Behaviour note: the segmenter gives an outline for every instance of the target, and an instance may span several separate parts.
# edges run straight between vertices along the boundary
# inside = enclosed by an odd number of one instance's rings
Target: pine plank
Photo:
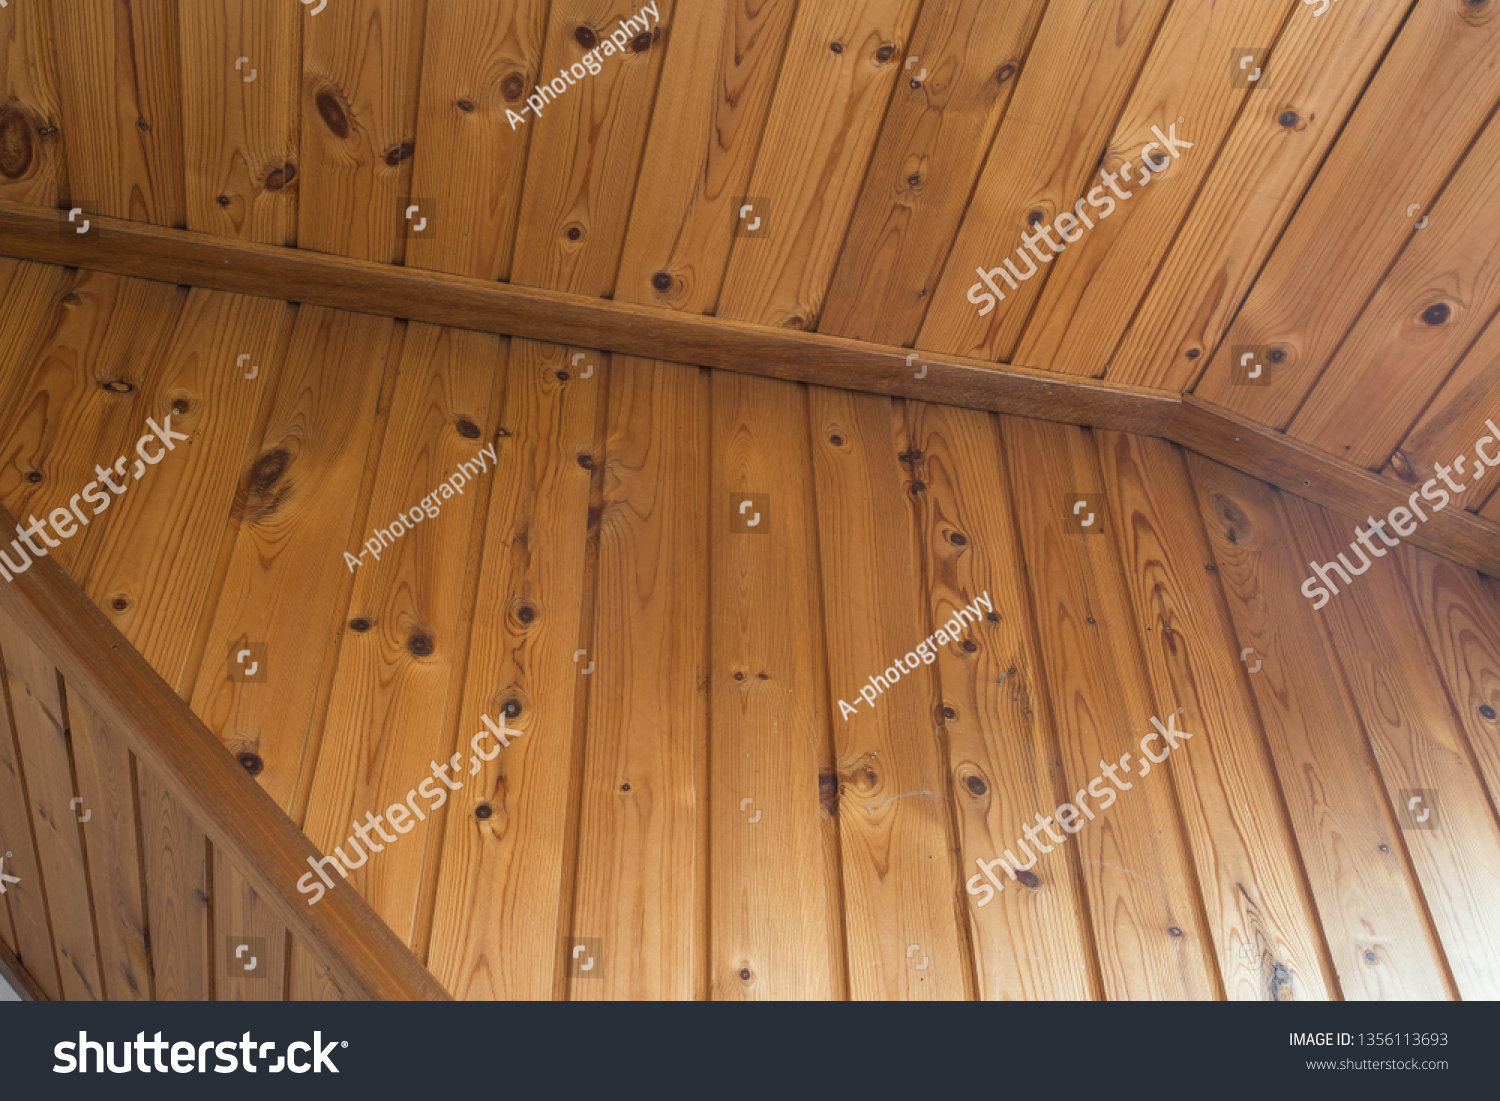
[[[839,999],[846,996],[838,837],[839,800],[826,697],[826,667],[815,562],[817,538],[805,393],[799,388],[722,372],[711,373],[711,480],[708,497],[710,655],[709,856],[710,997],[717,999]],[[735,495],[771,491],[768,537],[731,532]]]
[[[1016,418],[1002,418],[1001,435],[1020,533],[1047,692],[1058,703],[1055,712],[1065,791],[1076,793],[1127,750],[1133,753],[1156,708],[1137,644],[1121,566],[1111,530],[1125,515],[1106,495],[1093,440],[1083,430]],[[1209,999],[1223,996],[1214,960],[1214,937],[1205,917],[1169,784],[1137,776],[1109,809],[1092,802],[1097,821],[1080,820],[1079,853],[1104,994],[1109,999]],[[1087,493],[1105,505],[1103,538],[1064,528],[1065,496]],[[1038,876],[1057,876],[1064,856],[1052,855],[1045,864],[1038,853]],[[1192,742],[1182,742],[1178,752],[1199,752]]]
[[[996,361],[1008,358],[1028,314],[1013,292],[985,317],[966,298],[977,268],[991,269],[1021,245],[1021,235],[1030,232],[1033,211],[1048,222],[1049,212],[1069,210],[1096,179],[1100,159],[1168,5],[1162,0],[1110,0],[1101,4],[1049,5],[1028,56],[1052,62],[1031,66],[1021,74],[932,297],[915,346]]]
[[[216,943],[211,946],[213,954],[223,952],[221,972],[215,979],[214,996],[216,1001],[280,1001],[284,999],[287,963],[287,933],[279,918],[224,856],[215,849],[213,867],[213,926]],[[244,957],[237,955],[241,942],[250,946]],[[243,970],[249,965],[255,973],[247,977]],[[231,939],[234,943],[234,953],[230,950]]]
[[[1441,949],[1427,917],[1406,850],[1397,841],[1360,724],[1342,687],[1337,661],[1310,605],[1291,604],[1303,571],[1275,489],[1190,452],[1185,458],[1238,645],[1254,647],[1245,663],[1257,713],[1265,730],[1340,991],[1347,1000],[1429,1000],[1453,997]]]
[[[1483,9],[1418,3],[1405,22],[1278,241],[1194,392],[1267,425],[1286,427],[1394,259],[1410,245],[1420,251],[1425,238],[1443,233],[1434,224],[1418,232],[1405,212],[1415,202],[1427,212],[1500,96],[1500,69],[1492,64],[1500,37],[1500,20]],[[1234,385],[1230,363],[1234,347],[1272,345],[1282,348],[1286,358],[1275,366],[1271,384],[1263,386]],[[1336,33],[1359,10],[1346,8],[1318,21],[1324,34]],[[1383,5],[1390,19],[1399,16],[1400,5]],[[1344,95],[1355,95],[1358,82],[1346,84]],[[1318,124],[1308,106],[1308,129]]]
[[[206,1001],[210,998],[213,955],[208,941],[211,910],[207,838],[150,769],[137,763],[138,808],[145,880],[154,996],[156,1000]]]
[[[1350,132],[1341,130],[1377,67],[1396,59],[1384,55],[1412,5],[1374,0],[1344,0],[1316,18],[1295,5],[1276,43],[1257,92],[1250,95],[1120,343],[1111,356],[1107,378],[1183,391],[1197,382],[1280,237],[1282,231],[1335,142],[1349,141]],[[1408,26],[1421,25],[1416,37],[1429,36],[1445,22],[1461,40],[1461,17],[1438,4],[1421,4]],[[1360,127],[1377,124],[1392,110],[1391,95],[1407,100],[1418,74],[1386,78],[1383,103]],[[1341,208],[1326,215],[1350,241],[1361,240]],[[1307,284],[1319,300],[1330,283],[1326,277]],[[1372,208],[1366,216],[1395,219],[1391,206]],[[1427,64],[1444,64],[1441,42],[1426,57]],[[1299,119],[1288,127],[1280,121],[1290,106]],[[1377,163],[1358,156],[1357,165]],[[1217,48],[1244,42],[1237,37]],[[1228,371],[1220,365],[1214,378]]]
[[[670,30],[672,44],[665,60],[615,289],[616,299],[698,313],[714,311],[731,249],[737,214],[733,203],[745,195],[764,134],[795,5],[791,0],[701,0],[676,9]],[[664,274],[670,282],[664,289],[654,285]]]
[[[606,295],[612,290],[628,225],[630,197],[644,148],[656,86],[670,32],[674,0],[657,0],[662,34],[640,51],[628,46],[624,53],[600,59],[601,73],[587,75],[543,111],[543,118],[526,123],[536,128],[531,138],[510,279],[513,283],[593,296]],[[550,12],[538,83],[579,61],[588,50],[583,41],[604,41],[621,23],[641,10],[634,0],[554,0]]]
[[[890,95],[902,72],[902,46],[908,39],[920,5],[914,0],[853,0],[841,5],[802,5],[794,18],[765,132],[772,140],[763,143],[748,188],[749,195],[769,200],[767,237],[741,237],[733,249],[717,308],[718,315],[792,329],[815,329]]]
[[[1025,578],[994,418],[980,413],[912,402],[906,409],[906,453],[913,466],[903,483],[915,502],[931,629],[985,592],[994,608],[971,637],[979,646],[971,653],[953,645],[937,647],[936,670],[940,683],[942,722],[959,837],[960,881],[967,884],[979,860],[989,860],[1016,841],[1012,826],[1063,798],[1050,700],[1043,682]],[[1070,854],[1068,866],[1039,877],[1035,886],[1016,884],[979,905],[964,898],[981,999],[1076,1000],[1098,997],[1098,982],[1076,854]],[[950,540],[954,531],[965,535],[962,546]]]
[[[52,20],[67,168],[68,192],[72,205],[101,214],[178,228],[185,224],[183,141],[179,76],[178,5],[171,0],[88,0],[68,6],[67,17]]]
[[[1500,832],[1481,780],[1472,765],[1400,567],[1401,558],[1416,552],[1399,545],[1331,599],[1322,611],[1374,753],[1393,810],[1398,816],[1407,808],[1408,791],[1436,789],[1438,828],[1412,828],[1401,831],[1460,995],[1466,1000],[1500,997]],[[1284,501],[1304,561],[1329,562],[1340,549],[1349,557],[1353,520],[1288,497]]]
[[[291,245],[296,240],[297,102],[300,73],[301,8],[252,0],[196,0],[179,6],[182,88],[189,90],[182,103],[186,228],[250,241]]]
[[[441,0],[427,5],[416,127],[418,151],[413,160],[411,195],[434,203],[435,235],[412,236],[407,246],[405,265],[501,281],[509,277],[528,144],[535,119],[527,114],[522,125],[513,125],[508,114],[524,109],[540,65],[548,8],[547,0]]]
[[[467,650],[466,566],[470,531],[486,490],[482,480],[501,476],[487,472],[461,495],[438,501],[439,516],[426,517],[375,560],[367,557],[355,571],[305,825],[309,837],[327,854],[339,845],[352,856],[349,823],[403,802],[411,789],[430,776],[429,761],[448,759],[453,752],[454,726],[466,731],[479,717],[459,714],[454,678],[462,673]],[[368,528],[386,528],[397,515],[413,509],[494,439],[494,427],[485,425],[499,351],[497,337],[413,324],[406,334],[368,512]],[[356,889],[402,940],[412,944],[423,880],[424,852],[440,843],[440,817],[431,825],[420,821],[385,852],[369,852],[366,864],[333,889]],[[352,533],[347,543],[356,550],[368,532]],[[363,633],[348,627],[359,618],[371,624]],[[373,397],[379,376],[363,396]]]
[[[59,134],[61,115],[58,91],[58,77],[53,52],[53,11],[51,5],[15,3],[0,11],[0,129],[0,198],[55,208],[66,191],[66,176],[61,139]]]
[[[297,242],[301,248],[397,264],[404,256],[407,226],[405,218],[414,145],[425,0],[346,0],[304,17]]]
[[[1240,113],[1263,100],[1257,81],[1237,88],[1226,76],[1226,58],[1235,43],[1272,44],[1288,15],[1303,16],[1300,3],[1268,3],[1263,0],[1223,0],[1210,4],[1176,4],[1169,10],[1107,147],[1110,171],[1121,172],[1120,161],[1132,161],[1131,177],[1119,185],[1132,196],[1119,204],[1107,222],[1100,220],[1050,263],[1045,279],[1025,284],[1001,305],[1024,325],[1008,361],[1020,365],[1045,365],[1064,372],[1101,377],[1154,273],[1173,248],[1177,231]],[[1181,119],[1184,137],[1195,145],[1175,158],[1158,147],[1150,153],[1154,163],[1171,162],[1160,175],[1145,176],[1142,152],[1159,132],[1170,135]],[[1281,64],[1274,51],[1263,67]],[[1043,216],[1050,220],[1056,212],[1043,206]]]
[[[507,725],[524,732],[466,784],[445,824],[437,897],[427,964],[438,980],[459,999],[549,999],[561,982],[569,917],[559,902],[567,855],[575,842],[576,796],[572,795],[582,763],[581,726],[583,666],[572,659],[585,640],[580,633],[581,609],[591,476],[578,459],[591,453],[596,411],[607,365],[596,367],[591,379],[558,379],[559,370],[572,370],[569,348],[512,340],[504,369],[502,431],[496,446],[501,469],[491,484],[475,607],[490,612],[474,619],[458,731],[465,740],[512,703]],[[487,820],[474,815],[481,803],[492,809]],[[607,969],[618,956],[608,954],[600,965]]]
[[[105,720],[87,690],[68,682],[65,693],[78,795],[83,801],[76,813],[87,818],[84,831],[88,846],[88,868],[99,944],[104,996],[113,1001],[152,1000],[151,971],[140,870],[140,855],[131,754],[123,734]]]
[[[60,267],[0,257],[0,332],[5,338],[0,344],[0,397],[6,409],[11,409],[26,378],[22,368],[28,361],[32,345],[42,332],[50,302],[63,293],[62,288],[73,274]]]
[[[998,13],[986,0],[944,0],[924,5],[903,58],[902,69],[864,181],[818,325],[819,331],[880,343],[909,346],[916,337],[971,194],[1017,82],[1018,73],[1046,5],[1033,0],[1003,5]]]

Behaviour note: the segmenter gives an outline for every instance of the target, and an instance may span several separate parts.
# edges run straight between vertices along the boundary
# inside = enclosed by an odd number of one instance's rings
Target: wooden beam
[[[65,211],[0,202],[0,255],[349,310],[835,387],[1158,436],[1176,408],[1178,396],[1145,388],[944,355],[921,355],[915,366],[907,366],[908,349],[428,271],[421,271],[316,252],[241,241],[91,215],[88,233],[64,232]]]
[[[36,982],[6,945],[0,940],[0,977],[12,988],[22,1001],[48,1001],[46,993]]]
[[[298,938],[331,969],[333,980],[346,998],[372,1000],[448,1000],[447,992],[353,889],[341,884],[315,907],[294,886],[308,870],[308,858],[322,856],[302,832],[236,762],[209,729],[49,556],[0,588],[0,610],[14,618],[70,682],[85,687],[104,718],[123,733],[135,753]],[[0,505],[0,530],[13,530],[16,517]]]
[[[1163,434],[1175,443],[1334,511],[1354,517],[1363,523],[1367,516],[1382,517],[1398,505],[1408,505],[1409,488],[1277,431],[1188,394]],[[1500,526],[1457,508],[1434,513],[1406,540],[1455,562],[1494,576],[1500,576]]]

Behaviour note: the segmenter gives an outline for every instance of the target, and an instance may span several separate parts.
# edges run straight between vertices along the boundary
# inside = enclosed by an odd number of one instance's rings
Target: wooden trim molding
[[[36,982],[4,942],[0,940],[0,976],[15,991],[22,1001],[49,1001],[44,991]]]
[[[131,748],[289,928],[331,971],[332,979],[346,998],[365,1000],[449,1000],[449,995],[417,958],[352,888],[334,889],[317,906],[309,906],[294,884],[308,869],[308,858],[321,856],[303,832],[249,776],[217,738],[51,558],[42,558],[10,583],[0,583],[0,609],[13,616],[70,683],[84,686],[105,719],[123,734]],[[0,505],[0,530],[11,530],[17,520]]]

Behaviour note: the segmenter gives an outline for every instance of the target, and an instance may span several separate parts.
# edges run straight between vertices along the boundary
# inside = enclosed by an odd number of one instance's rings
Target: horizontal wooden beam
[[[1178,396],[1148,388],[942,355],[923,355],[909,367],[911,350],[427,271],[290,248],[242,242],[209,235],[90,215],[88,232],[79,235],[61,211],[0,202],[0,254],[13,257],[526,338],[776,378],[1158,436],[1175,409]]]
[[[0,582],[0,609],[12,616],[62,673],[65,682],[78,686],[210,839],[311,952],[330,968],[332,980],[346,998],[362,1000],[449,1000],[449,995],[417,958],[351,887],[340,884],[314,907],[294,887],[308,869],[308,858],[322,856],[298,827],[250,776],[177,694],[49,556],[8,583]],[[16,530],[16,517],[0,505],[0,531]]]
[[[1301,441],[1190,395],[1184,395],[1181,406],[1163,435],[1180,445],[1362,523],[1370,516],[1381,517],[1408,501],[1409,489],[1347,461],[1314,448]],[[1500,526],[1457,508],[1429,514],[1407,541],[1463,565],[1500,577]]]

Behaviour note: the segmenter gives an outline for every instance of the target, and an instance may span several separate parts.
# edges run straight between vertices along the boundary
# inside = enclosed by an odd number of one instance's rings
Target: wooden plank
[[[4,855],[6,874],[19,880],[8,884],[5,898],[13,920],[16,952],[26,970],[41,987],[49,1001],[62,1000],[64,993],[48,913],[42,867],[27,796],[23,763],[16,738],[8,676],[5,683],[4,731],[0,731],[0,855]],[[0,629],[18,637],[17,624],[8,616],[0,618]]]
[[[336,4],[304,20],[301,96],[301,136],[297,241],[301,248],[390,263],[402,261],[408,224],[405,218],[414,145],[422,34],[426,0],[351,0]]]
[[[1150,680],[1162,708],[1180,711],[1179,726],[1203,738],[1170,767],[1227,996],[1235,1000],[1327,1000],[1340,994],[1263,737],[1217,579],[1203,568],[1211,557],[1181,455],[1172,444],[1111,433],[1100,433],[1105,492],[1119,520],[1114,530],[1126,568],[1137,631],[1143,634]]]
[[[1009,487],[997,474],[1003,467],[994,419],[981,413],[913,403],[907,407],[904,461],[912,465],[902,484],[913,498],[931,625],[939,625],[982,592],[990,597],[984,623],[971,632],[972,653],[957,645],[936,646],[941,718],[950,782],[944,789],[955,802],[961,870],[957,878],[968,886],[979,862],[1015,845],[1014,824],[1067,798],[1058,769],[1052,705],[1043,682]],[[1098,997],[1099,984],[1076,853],[1068,863],[1027,885],[969,902],[966,911],[981,999],[1076,1000]],[[955,531],[965,536],[962,545],[950,539]]]
[[[4,101],[0,108],[0,198],[50,207],[57,206],[67,189],[60,127],[61,122],[56,65],[53,53],[53,12],[50,4],[14,4],[0,11],[0,94]]]
[[[710,996],[716,999],[838,999],[846,996],[838,841],[839,781],[833,759],[819,590],[814,569],[816,532],[806,398],[800,388],[716,372],[711,377],[711,480],[708,496],[710,654],[709,859]],[[737,495],[769,492],[768,538],[734,526]]]
[[[506,725],[523,731],[471,780],[446,820],[428,964],[439,981],[461,999],[549,999],[562,984],[569,920],[559,901],[567,855],[575,842],[576,803],[572,791],[582,768],[580,664],[572,659],[582,643],[580,617],[591,476],[579,458],[590,455],[603,366],[588,380],[572,377],[571,349],[512,340],[504,372],[504,404],[498,447],[502,472],[492,480],[475,607],[491,610],[474,621],[457,733],[467,741],[487,714],[495,722],[510,705]],[[600,963],[605,972],[621,956],[609,955]],[[491,809],[486,819],[474,813],[481,804]]]
[[[1031,58],[1055,60],[1052,64],[1031,66],[1020,78],[972,196],[915,346],[993,361],[1008,359],[1025,324],[1031,299],[1011,293],[984,317],[966,297],[977,268],[991,269],[1018,248],[1029,259],[1020,241],[1039,215],[1044,222],[1052,211],[1072,210],[1076,201],[1094,182],[1105,147],[1167,7],[1165,0],[1111,0],[1101,4],[1049,5],[1030,51]]]
[[[25,380],[22,368],[28,361],[32,345],[41,334],[51,301],[62,293],[62,288],[74,275],[60,267],[0,258],[0,332],[8,337],[0,346],[0,397],[5,400],[5,408],[11,408],[19,388]]]
[[[767,201],[765,236],[741,235],[731,255],[716,313],[788,329],[815,329],[891,92],[903,71],[901,45],[908,40],[920,5],[912,0],[851,0],[843,5],[801,5],[793,21],[766,129],[774,140],[761,144],[747,195]]]
[[[1325,507],[1346,509],[1355,514],[1383,515],[1395,506],[1407,504],[1409,493],[1404,487],[1329,454],[1187,394],[1165,435],[1175,443]],[[1500,575],[1500,526],[1457,509],[1448,508],[1440,512],[1427,512],[1428,522],[1419,525],[1407,541],[1467,566]]]
[[[719,0],[711,3],[688,3],[674,11],[670,32],[672,45],[663,64],[654,118],[648,136],[615,287],[615,299],[697,313],[714,311],[737,227],[736,201],[745,195],[763,136],[795,6],[790,0]]]
[[[1107,500],[1092,441],[1080,430],[1009,417],[1000,426],[1039,636],[1039,653],[1050,698],[1060,701],[1056,717],[1062,773],[1075,806],[1080,792],[1126,749],[1134,752],[1156,706],[1134,637],[1135,630],[1111,528],[1125,520],[1116,503]],[[1193,878],[1190,850],[1182,835],[1170,784],[1137,776],[1108,808],[1098,791],[1089,792],[1097,822],[1077,818],[1080,861],[1105,998],[1222,998],[1223,994],[1213,956],[1214,943]],[[1104,538],[1076,532],[1066,501],[1079,494],[1103,506]],[[1037,852],[1038,876],[1060,876],[1058,855],[1043,864]],[[1181,742],[1179,753],[1200,752],[1192,742]]]
[[[251,0],[213,0],[180,5],[181,83],[191,93],[183,98],[183,154],[185,165],[185,225],[192,230],[278,245],[296,243],[297,105],[300,76],[300,8]]]
[[[87,859],[77,814],[71,802],[75,795],[66,716],[54,666],[13,621],[0,619],[0,639],[18,753],[26,769],[26,790],[38,857],[46,872],[47,904],[65,1001],[103,1000],[106,996],[100,977]]]
[[[945,0],[924,5],[908,46],[899,52],[906,55],[850,224],[818,326],[822,332],[893,345],[909,345],[914,341],[991,143],[1016,86],[1019,70],[1043,12],[1042,2],[1005,4],[998,12],[983,0]]]
[[[488,331],[795,380],[1155,435],[1177,406],[1177,395],[943,355],[922,355],[925,376],[908,364],[908,350],[589,297],[353,260],[99,219],[89,233],[100,235],[86,247],[57,232],[58,215],[0,202],[0,253],[158,279],[163,270],[188,284],[482,331]]]
[[[1424,230],[1415,233],[1311,389],[1288,429],[1290,435],[1370,469],[1379,468],[1410,429],[1418,407],[1430,400],[1500,306],[1500,250],[1493,246],[1500,233],[1500,216],[1492,212],[1500,193],[1494,167],[1500,160],[1500,120],[1492,119],[1443,191]],[[1373,410],[1363,396],[1379,393],[1382,404]],[[1472,425],[1476,437],[1481,426],[1477,418]]]
[[[1241,112],[1260,107],[1262,69],[1281,64],[1274,43],[1289,13],[1301,17],[1301,4],[1260,0],[1224,0],[1212,4],[1174,4],[1165,17],[1139,78],[1107,143],[1108,170],[1126,176],[1119,188],[1132,197],[1119,203],[1107,222],[1096,211],[1094,228],[1071,226],[1085,235],[1053,258],[1044,277],[1014,291],[1003,305],[1024,324],[1010,361],[1098,377],[1105,375],[1113,352],[1150,284],[1150,277],[1176,246],[1176,234]],[[1245,53],[1233,59],[1233,43],[1250,43],[1258,75],[1255,83],[1225,79]],[[1192,141],[1193,149],[1164,149],[1156,134],[1174,135],[1178,122],[1183,124],[1182,141]],[[1051,220],[1056,212],[1043,206],[1042,217]],[[1160,174],[1145,165],[1147,153]]]
[[[1431,1000],[1455,996],[1442,951],[1427,917],[1405,848],[1399,843],[1362,730],[1342,686],[1337,662],[1310,606],[1292,600],[1303,573],[1274,488],[1191,453],[1186,460],[1238,645],[1254,649],[1245,662],[1256,710],[1263,725],[1341,993],[1348,1000]]]
[[[422,780],[432,778],[429,763],[452,755],[455,724],[465,731],[478,717],[460,715],[454,678],[464,669],[472,601],[465,599],[469,533],[491,474],[479,474],[473,492],[437,494],[465,462],[471,472],[491,462],[478,460],[496,430],[485,423],[498,356],[498,337],[413,325],[403,343],[396,384],[368,509],[369,532],[354,533],[346,542],[360,557],[347,607],[337,669],[323,731],[305,825],[309,837],[325,852],[362,853],[360,839],[348,840],[350,825],[401,803]],[[423,879],[424,855],[439,843],[440,816],[432,824],[413,820],[405,831],[373,837],[361,865],[333,888],[357,890],[403,942],[413,943]],[[393,519],[414,512],[423,519],[374,558],[360,537],[368,535],[378,551],[385,541],[374,533],[392,528]],[[379,385],[378,373],[365,369],[374,379],[365,385],[363,406],[371,406]]]
[[[0,979],[4,980],[21,1001],[42,1001],[49,1000],[44,989],[21,964],[9,945],[0,941]]]
[[[1285,502],[1303,559],[1311,563],[1338,562],[1334,555],[1342,550],[1346,561],[1364,560],[1366,572],[1345,584],[1330,571],[1338,591],[1321,611],[1347,678],[1396,816],[1411,815],[1402,833],[1459,992],[1464,999],[1495,998],[1500,992],[1500,831],[1481,780],[1469,757],[1399,563],[1414,551],[1398,545],[1374,561],[1350,536],[1357,522],[1292,498]],[[1434,826],[1418,825],[1415,797],[1438,817]]]
[[[1457,10],[1440,4],[1418,3],[1405,22],[1282,235],[1207,368],[1195,392],[1263,424],[1286,427],[1395,258],[1410,242],[1423,251],[1425,238],[1441,234],[1434,225],[1418,232],[1406,212],[1414,202],[1428,210],[1500,96],[1500,74],[1491,63],[1500,40],[1500,22],[1472,9]],[[1286,355],[1274,365],[1270,385],[1235,385],[1231,364],[1235,347],[1279,347]],[[1337,34],[1360,9],[1336,11],[1321,33]],[[1397,17],[1401,5],[1385,5],[1388,17]]]
[[[656,85],[674,0],[657,0],[661,17],[645,38],[636,37],[620,56],[599,57],[600,73],[589,73],[544,110],[531,139],[510,278],[512,283],[588,295],[606,295],[612,289],[627,228],[631,185],[637,176]],[[546,81],[577,63],[590,49],[599,49],[622,22],[640,13],[634,0],[553,0],[537,82]],[[575,77],[555,77],[568,85]]]
[[[53,19],[70,202],[87,211],[164,226],[183,226],[185,217],[183,142],[179,72],[178,5],[170,0],[93,0],[69,7],[67,18]]]
[[[707,379],[696,367],[613,359],[611,379],[594,628],[578,856],[571,936],[601,940],[600,976],[575,974],[568,986],[569,999],[679,1000],[699,997],[745,965],[726,956],[709,965],[704,953],[708,939],[708,723],[706,514],[708,401]],[[714,823],[725,827],[732,803]]]
[[[213,956],[210,944],[209,847],[203,831],[150,767],[137,767],[141,849],[150,940],[154,1000],[205,1001],[211,999]]]
[[[213,867],[213,925],[216,941],[212,946],[214,954],[222,961],[214,985],[214,996],[217,1001],[284,1001],[287,964],[287,935],[284,926],[270,905],[262,899],[241,873],[215,851]]]
[[[1180,391],[1190,389],[1201,375],[1335,140],[1342,150],[1351,135],[1341,129],[1378,65],[1391,64],[1385,53],[1413,5],[1382,0],[1343,0],[1317,18],[1294,6],[1260,79],[1260,90],[1251,94],[1118,347],[1112,352],[1107,378]],[[1424,27],[1417,36],[1464,36],[1463,24],[1472,18],[1435,4],[1422,4],[1411,21]],[[1388,97],[1399,96],[1405,109],[1420,111],[1424,105],[1410,102],[1410,87],[1435,87],[1416,74],[1385,79],[1383,102],[1361,125],[1377,124],[1395,108]],[[1347,240],[1361,240],[1341,208],[1325,215]],[[1313,290],[1306,300],[1321,299],[1330,280],[1305,284]],[[1371,208],[1364,216],[1396,219],[1391,207]],[[1428,61],[1442,65],[1443,43],[1435,44]],[[1360,155],[1352,160],[1367,169],[1374,161]],[[1245,41],[1237,36],[1218,48]]]
[[[85,688],[68,683],[65,691],[78,798],[83,799],[75,814],[85,819],[83,832],[88,843],[88,867],[99,945],[104,994],[110,1001],[152,1000],[152,976],[140,870],[142,857],[137,835],[136,804],[131,756],[124,733],[105,719]]]
[[[408,239],[405,265],[488,279],[508,279],[528,143],[535,120],[528,115],[516,126],[508,115],[524,110],[540,62],[548,8],[547,0],[444,0],[427,5],[415,138],[421,152],[413,158],[411,195],[433,204],[434,229]]]

